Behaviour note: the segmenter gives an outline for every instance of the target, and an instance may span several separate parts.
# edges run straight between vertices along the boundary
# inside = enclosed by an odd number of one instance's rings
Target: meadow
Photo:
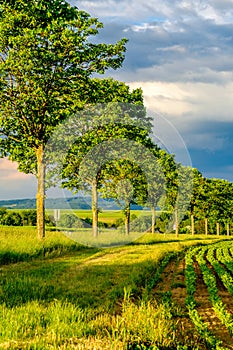
[[[229,248],[232,238],[212,236],[181,235],[177,239],[174,234],[145,234],[132,243],[117,247],[99,248],[87,247],[72,240],[61,232],[47,231],[45,241],[38,241],[36,237],[36,229],[28,227],[2,227],[0,231],[0,262],[1,266],[0,295],[0,349],[7,349],[147,349],[220,349],[220,340],[213,336],[214,341],[209,344],[207,340],[211,331],[200,319],[197,304],[191,299],[196,297],[194,285],[196,271],[191,268],[198,252],[198,259],[204,259],[212,246],[209,260],[223,255],[222,251]],[[163,290],[162,282],[168,281],[170,275],[174,287],[178,273],[174,274],[175,268],[170,269],[167,276],[166,271],[171,264],[177,265],[186,258],[186,267],[180,276],[186,276],[187,285],[183,286],[183,290],[187,290],[185,311],[172,299],[171,288]],[[225,263],[222,259],[219,265],[232,264],[232,253],[229,249],[229,254],[225,253]],[[182,329],[183,322],[188,320],[192,323],[192,331]],[[227,313],[224,322],[231,325],[230,317]],[[228,244],[229,246],[222,245],[218,253],[214,253],[219,244]],[[228,265],[228,275],[230,275],[230,265]]]
[[[122,210],[104,210],[99,212],[98,216],[99,222],[104,223],[109,225],[109,226],[114,224],[118,219],[123,219],[123,215]],[[72,213],[74,214],[81,219],[92,218],[92,212],[90,209],[84,210],[86,209],[61,209],[60,211],[61,215],[64,214],[68,214]],[[145,216],[150,216],[150,211],[148,210],[132,210],[131,213],[134,217]],[[53,215],[54,210],[50,209],[45,210],[47,211],[48,215]]]

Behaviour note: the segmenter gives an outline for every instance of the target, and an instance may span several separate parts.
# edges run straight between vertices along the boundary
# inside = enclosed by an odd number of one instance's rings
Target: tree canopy
[[[92,96],[94,101],[98,96],[98,85],[96,81],[95,92],[91,87],[90,79],[93,73],[103,73],[110,68],[116,69],[121,66],[124,58],[126,39],[121,40],[114,44],[95,44],[91,42],[91,37],[95,36],[103,25],[95,18],[62,0],[46,0],[34,1],[13,0],[11,1],[1,1],[0,8],[0,98],[1,102],[0,113],[0,131],[1,137],[0,148],[1,156],[5,156],[19,163],[19,170],[29,172],[35,171],[38,181],[37,204],[37,217],[38,233],[39,237],[44,237],[44,147],[55,127],[74,111],[81,108],[86,103],[85,96]],[[93,99],[89,97],[89,102]]]

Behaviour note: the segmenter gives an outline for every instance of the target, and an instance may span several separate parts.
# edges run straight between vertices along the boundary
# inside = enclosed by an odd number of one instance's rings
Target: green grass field
[[[99,221],[104,223],[111,224],[115,223],[116,219],[123,218],[123,214],[121,210],[103,210],[105,211],[99,213]],[[61,214],[68,213],[73,213],[82,219],[88,218],[92,218],[92,214],[91,210],[86,210],[82,209],[76,210],[78,209],[62,209],[60,210]],[[131,210],[131,215],[141,216],[150,215],[150,211],[146,210]],[[45,210],[49,215],[53,215],[54,210],[50,209]]]
[[[144,235],[133,244],[112,248],[88,248],[71,240],[60,232],[47,232],[45,241],[41,242],[36,239],[36,228],[24,228],[0,227],[0,261],[1,265],[0,298],[0,349],[117,349],[178,349],[178,345],[176,338],[176,320],[173,316],[173,308],[168,303],[159,303],[151,298],[151,290],[158,280],[162,271],[168,260],[188,247],[201,243],[205,244],[220,240],[225,237],[207,236],[195,236],[181,235],[177,240],[173,234],[161,235]],[[188,349],[188,347],[179,347],[179,349]]]

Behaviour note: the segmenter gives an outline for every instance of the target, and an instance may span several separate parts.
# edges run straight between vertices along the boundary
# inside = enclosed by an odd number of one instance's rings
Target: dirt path
[[[186,291],[185,284],[185,267],[184,258],[179,258],[172,261],[167,265],[162,274],[160,280],[156,286],[153,291],[153,296],[158,302],[165,301],[171,296],[172,301],[174,304],[173,314],[174,314],[176,325],[176,336],[180,343],[191,346],[189,348],[194,348],[201,345],[200,349],[206,350],[205,345],[197,333],[193,324],[189,318],[187,310],[185,306]]]

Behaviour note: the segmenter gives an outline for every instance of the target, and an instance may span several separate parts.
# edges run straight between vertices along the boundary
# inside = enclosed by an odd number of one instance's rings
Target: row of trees
[[[152,125],[143,105],[143,98],[141,88],[131,91],[126,84],[112,79],[103,79],[93,78],[93,74],[104,73],[108,68],[116,69],[122,66],[127,40],[123,39],[114,44],[92,43],[91,37],[97,35],[102,24],[95,18],[62,0],[4,0],[0,4],[0,150],[1,155],[18,162],[20,171],[35,174],[38,180],[37,201],[37,230],[39,239],[45,236],[45,216],[44,203],[46,186],[59,184],[73,191],[83,190],[92,192],[93,234],[98,236],[98,196],[99,192],[105,198],[113,198],[121,205],[125,215],[125,232],[130,233],[130,204],[135,203],[149,207],[152,213],[151,230],[155,228],[156,208],[160,207],[171,214],[170,223],[175,223],[177,234],[179,223],[189,210],[191,217],[217,217],[222,222],[228,216],[232,198],[221,204],[225,197],[232,193],[231,185],[220,181],[204,179],[198,171],[176,164],[173,156],[158,148],[153,142],[150,136]],[[210,197],[211,192],[216,199]]]
[[[0,223],[1,225],[14,226],[25,226],[23,225],[30,226],[35,226],[36,224],[36,212],[34,209],[28,210],[18,211],[8,210],[5,208],[0,208]]]
[[[91,37],[97,35],[99,30],[103,25],[95,18],[62,0],[27,0],[3,0],[0,4],[0,127],[1,138],[0,147],[1,156],[6,156],[11,160],[18,162],[20,171],[35,174],[38,180],[37,201],[37,230],[39,238],[43,238],[45,234],[44,224],[45,220],[44,202],[45,196],[45,147],[57,125],[86,104],[95,103],[104,99],[113,100],[118,86],[117,82],[105,82],[91,77],[95,73],[104,73],[108,68],[116,69],[121,66],[124,58],[126,39],[122,39],[115,44],[91,43]],[[102,87],[107,84],[108,95],[103,95]],[[127,95],[127,88],[124,84],[121,91],[123,96]],[[141,91],[135,91],[135,95],[140,95]]]
[[[151,156],[163,162],[168,160],[173,166],[174,160],[156,147],[150,139],[151,124],[143,106],[142,90],[138,89],[131,92],[126,84],[110,79],[97,79],[92,77],[94,73],[104,73],[108,68],[117,69],[122,65],[127,40],[123,39],[114,44],[93,44],[90,37],[97,35],[102,24],[95,18],[62,0],[38,1],[7,0],[0,3],[0,130],[1,134],[0,145],[1,156],[6,156],[11,160],[18,162],[20,171],[35,174],[38,180],[37,201],[37,230],[39,238],[43,238],[45,233],[45,220],[44,201],[45,197],[46,147],[59,126],[73,115],[71,133],[73,137],[73,125],[78,128],[75,141],[66,157],[61,176],[60,171],[57,178],[50,179],[46,183],[53,184],[62,179],[63,186],[72,189],[92,189],[93,207],[93,233],[97,236],[98,207],[97,190],[102,190],[104,196],[110,196],[123,201],[126,215],[126,231],[129,232],[130,203],[135,200],[144,204],[146,195],[154,214],[161,192],[165,189],[160,179],[165,175],[155,170],[155,162],[148,161]],[[95,157],[94,175],[90,172],[83,177],[81,170],[86,167],[80,167],[80,163],[94,147],[101,143],[109,143],[110,139],[115,140],[108,151],[108,159],[98,166],[99,159]],[[109,104],[107,108],[97,113],[88,111],[88,118],[84,118],[77,112],[96,103]],[[120,152],[115,139],[121,140],[120,145],[125,144]],[[52,158],[56,164],[56,155],[53,151]],[[137,163],[141,156],[146,161]],[[125,109],[124,104],[131,105]],[[136,110],[133,106],[140,107]]]
[[[191,229],[194,234],[194,222],[195,220],[204,222],[204,232],[206,233],[210,232],[213,233],[215,232],[220,233],[220,226],[225,228],[226,231],[229,235],[230,229],[230,225],[232,224],[233,200],[233,183],[226,180],[220,179],[214,179],[204,178],[200,172],[196,169],[192,169],[193,175],[193,186],[192,195],[189,208],[189,213],[191,220]]]

